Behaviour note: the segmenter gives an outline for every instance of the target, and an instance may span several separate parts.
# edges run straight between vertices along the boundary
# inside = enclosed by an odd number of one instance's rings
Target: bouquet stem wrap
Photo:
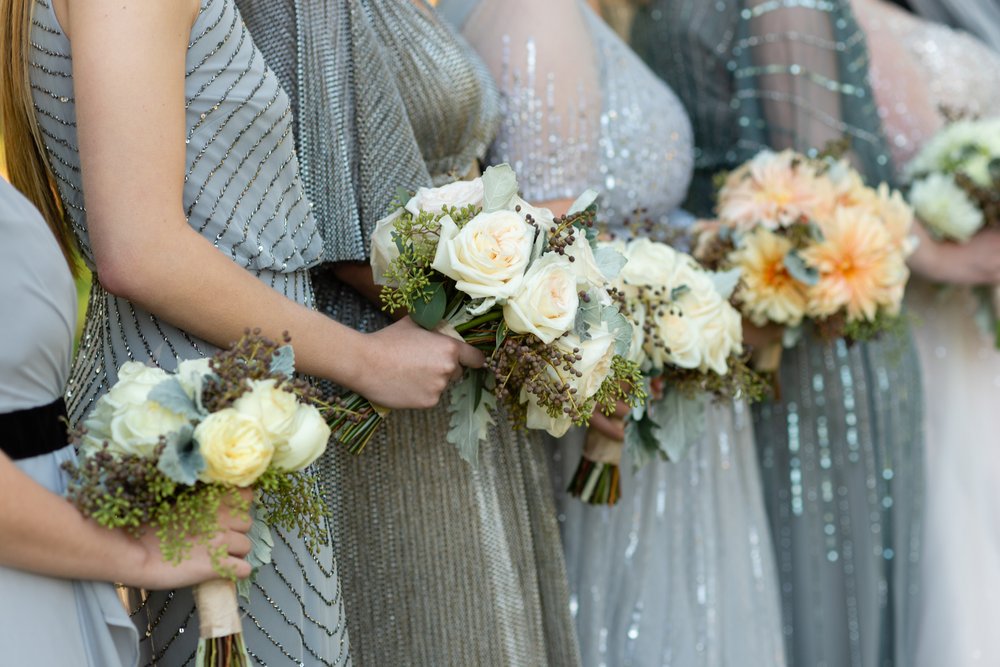
[[[250,664],[243,638],[240,612],[235,583],[229,580],[219,579],[197,585],[194,589],[194,598],[198,610],[200,623],[200,638],[196,661],[197,667],[249,667]]]
[[[613,439],[593,429],[589,429],[580,463],[568,489],[571,494],[589,504],[600,505],[615,505],[621,496],[620,477],[620,466],[624,443]]]

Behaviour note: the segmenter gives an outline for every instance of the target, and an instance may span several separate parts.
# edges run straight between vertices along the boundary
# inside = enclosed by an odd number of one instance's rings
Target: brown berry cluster
[[[495,375],[498,400],[516,417],[523,414],[525,409],[520,400],[522,389],[535,396],[539,405],[553,417],[568,416],[576,423],[590,414],[585,411],[585,406],[574,398],[578,390],[565,381],[556,380],[553,376],[565,377],[582,376],[575,366],[582,358],[578,349],[563,351],[553,345],[547,345],[532,335],[509,335],[487,361],[487,368]],[[522,423],[523,419],[514,419],[515,423]]]

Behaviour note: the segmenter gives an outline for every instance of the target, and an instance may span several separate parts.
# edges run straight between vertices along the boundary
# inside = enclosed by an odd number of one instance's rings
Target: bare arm
[[[480,365],[483,359],[473,348],[420,329],[407,320],[369,336],[361,334],[279,294],[228,259],[188,225],[182,208],[185,161],[184,72],[192,15],[190,3],[131,0],[68,0],[67,32],[71,35],[79,140],[90,237],[100,280],[106,289],[137,304],[174,325],[221,347],[238,338],[246,327],[260,327],[267,336],[278,337],[287,329],[293,338],[300,371],[332,380],[388,407],[428,407],[435,404],[459,364]]]
[[[217,578],[206,547],[194,548],[191,558],[176,566],[163,562],[155,535],[149,534],[137,540],[123,532],[108,530],[85,518],[67,501],[38,484],[14,465],[6,455],[0,452],[0,565],[55,577],[114,582],[151,589],[164,589],[190,585]],[[245,534],[249,528],[249,521],[223,511],[219,518],[224,531],[213,543],[225,545],[229,555],[221,565],[234,568],[240,578],[249,577],[250,565],[242,558],[250,551],[250,543]]]

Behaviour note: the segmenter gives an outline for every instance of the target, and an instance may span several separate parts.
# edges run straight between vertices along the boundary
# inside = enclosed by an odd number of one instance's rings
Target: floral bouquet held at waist
[[[642,238],[630,242],[612,244],[627,260],[614,286],[636,331],[628,357],[641,367],[648,397],[625,418],[625,443],[613,441],[593,430],[589,431],[581,462],[569,490],[584,501],[596,504],[614,504],[618,495],[606,495],[602,490],[618,486],[601,483],[600,477],[610,475],[617,479],[619,462],[625,452],[636,469],[655,458],[678,462],[690,445],[703,435],[706,396],[756,399],[763,393],[763,383],[747,364],[743,351],[740,313],[728,302],[740,274],[734,270],[722,273],[709,272],[688,255],[662,243]]]
[[[324,451],[331,432],[322,411],[329,408],[311,385],[295,378],[292,348],[249,333],[235,345],[209,359],[181,362],[175,374],[131,361],[120,368],[117,381],[84,421],[85,430],[77,435],[81,451],[79,463],[66,465],[71,477],[66,496],[84,514],[107,528],[121,528],[138,535],[145,530],[156,531],[165,560],[181,563],[195,544],[208,545],[220,531],[217,514],[222,503],[232,504],[237,511],[250,512],[252,507],[235,495],[234,489],[254,487],[251,565],[255,568],[269,562],[272,542],[269,525],[303,537],[312,548],[327,542],[326,512],[312,478],[302,471]],[[234,574],[220,565],[226,549],[210,547],[220,579],[196,586],[194,592],[201,628],[196,665],[233,667],[250,665],[243,640]],[[249,596],[248,583],[239,582],[240,593]]]
[[[813,158],[789,150],[778,152],[766,150],[724,177],[717,205],[718,223],[711,226],[697,241],[696,257],[715,269],[739,268],[742,277],[733,298],[745,317],[758,326],[775,324],[786,327],[785,342],[793,342],[804,323],[808,321],[824,339],[868,340],[893,327],[899,319],[903,295],[909,275],[906,259],[915,246],[910,234],[914,215],[900,193],[883,184],[876,189],[865,185],[859,173],[844,160]]]
[[[565,216],[556,218],[548,209],[533,207],[518,196],[517,179],[508,165],[488,168],[481,178],[400,195],[400,205],[377,225],[372,242],[372,267],[387,311],[405,311],[421,326],[455,336],[480,349],[488,357],[485,369],[469,370],[450,393],[450,427],[447,438],[465,459],[476,465],[479,447],[502,407],[515,428],[542,429],[558,437],[573,424],[586,425],[595,408],[611,413],[620,399],[634,405],[643,398],[638,365],[627,360],[633,329],[608,290],[625,260],[611,249],[594,249],[593,221],[595,193],[587,192]]]
[[[949,124],[931,139],[907,167],[905,175],[910,184],[909,199],[917,215],[935,237],[959,243],[967,242],[984,227],[1000,228],[1000,118],[984,119],[962,119]],[[976,288],[980,306],[977,316],[980,324],[994,339],[996,347],[1000,349],[1000,286]]]

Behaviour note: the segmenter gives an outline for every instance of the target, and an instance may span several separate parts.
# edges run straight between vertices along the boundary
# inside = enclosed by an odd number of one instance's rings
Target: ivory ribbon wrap
[[[235,583],[228,580],[218,579],[197,585],[194,589],[194,597],[200,620],[200,638],[205,639],[214,639],[242,633],[241,616],[238,604],[236,587]]]
[[[587,436],[583,452],[585,457],[589,460],[598,463],[602,463],[616,465],[620,465],[624,444],[622,441],[614,440],[594,429],[588,429]]]
[[[775,342],[762,347],[754,349],[751,361],[754,368],[759,371],[768,373],[775,372],[780,368],[783,347],[781,342]]]

